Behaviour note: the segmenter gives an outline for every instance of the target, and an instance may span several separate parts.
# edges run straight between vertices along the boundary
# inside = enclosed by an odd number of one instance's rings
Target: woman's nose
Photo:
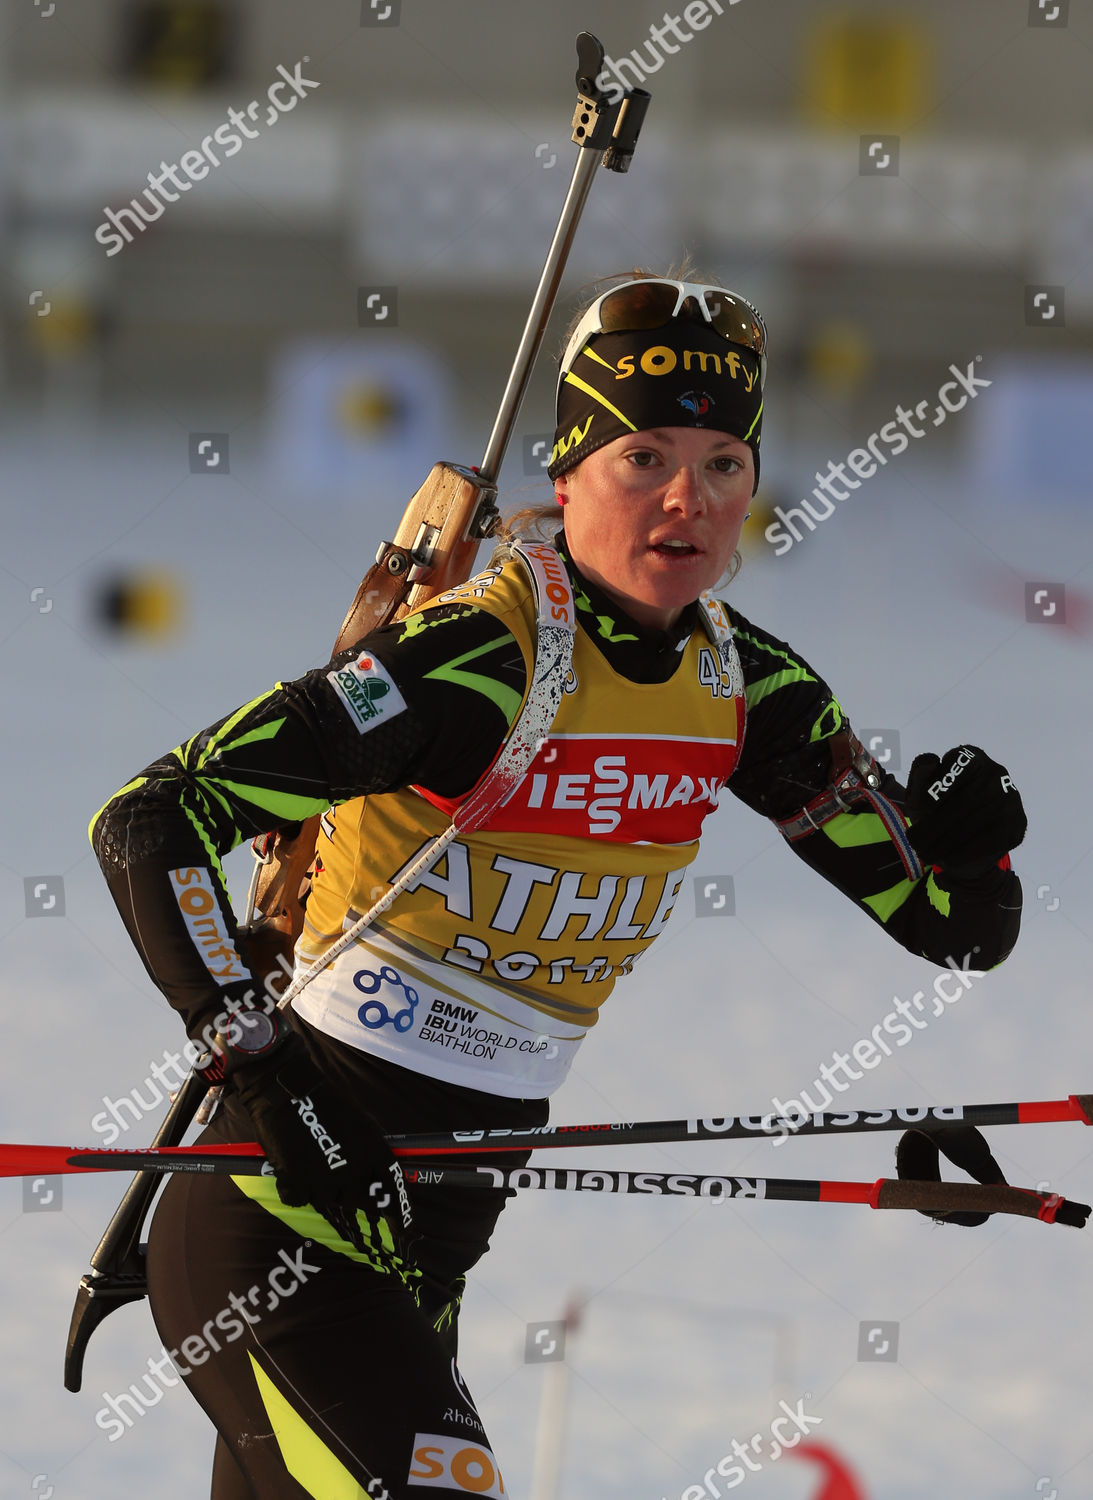
[[[704,508],[705,502],[701,481],[691,465],[680,465],[671,476],[666,487],[664,498],[664,507],[680,509],[689,514],[699,512]]]

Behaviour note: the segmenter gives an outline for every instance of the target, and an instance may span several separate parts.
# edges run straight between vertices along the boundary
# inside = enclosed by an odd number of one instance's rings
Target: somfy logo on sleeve
[[[247,972],[233,941],[228,934],[224,916],[215,895],[211,876],[205,868],[185,867],[169,871],[170,882],[182,917],[192,941],[213,978],[222,986],[247,977]]]
[[[454,1491],[489,1497],[493,1500],[504,1500],[506,1493],[496,1460],[490,1450],[466,1441],[461,1437],[417,1433],[415,1437],[412,1463],[407,1479],[407,1486],[436,1487],[450,1493]]]
[[[381,664],[371,655],[366,654],[327,674],[327,678],[344,705],[360,734],[405,710],[406,704],[397,686]]]

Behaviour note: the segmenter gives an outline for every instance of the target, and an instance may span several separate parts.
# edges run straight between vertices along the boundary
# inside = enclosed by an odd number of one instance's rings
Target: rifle
[[[369,632],[395,620],[469,577],[480,542],[490,535],[497,522],[496,481],[515,419],[523,400],[600,155],[608,170],[627,171],[651,95],[636,88],[611,107],[596,82],[605,62],[601,43],[587,31],[578,36],[577,102],[572,139],[580,149],[570,185],[482,462],[474,469],[446,462],[437,463],[408,505],[393,541],[381,543],[375,563],[362,581],[335,643],[334,654],[348,648]],[[307,819],[293,838],[281,831],[254,842],[261,863],[255,900],[260,915],[249,929],[251,945],[268,969],[280,954],[289,961],[303,925],[303,907],[321,819]]]
[[[577,97],[571,138],[579,148],[573,174],[482,462],[475,468],[439,461],[409,503],[392,541],[381,542],[375,562],[361,583],[335,641],[332,656],[470,576],[479,545],[497,526],[496,480],[538,354],[576,231],[598,165],[617,172],[628,171],[651,95],[636,87],[613,99],[597,84],[604,67],[604,46],[584,30],[577,36]],[[251,972],[291,973],[291,956],[299,933],[321,819],[307,818],[296,831],[278,830],[252,841],[257,865],[240,934]],[[138,1239],[160,1181],[156,1173],[140,1172],[134,1178],[91,1259],[92,1270],[81,1279],[70,1324],[65,1361],[64,1386],[74,1392],[81,1388],[83,1357],[92,1331],[113,1308],[147,1295],[143,1248]],[[175,1099],[152,1145],[177,1146],[197,1113],[207,1084],[192,1073]]]

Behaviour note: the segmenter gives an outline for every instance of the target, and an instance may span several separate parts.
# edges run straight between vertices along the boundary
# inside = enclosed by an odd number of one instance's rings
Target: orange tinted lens
[[[661,282],[639,282],[612,290],[605,296],[600,308],[599,316],[602,332],[637,331],[661,327],[670,322],[678,299],[678,291],[674,285]]]
[[[746,303],[722,290],[711,288],[705,292],[704,299],[713,327],[726,338],[760,354],[764,352],[764,335],[762,326],[755,312]]]

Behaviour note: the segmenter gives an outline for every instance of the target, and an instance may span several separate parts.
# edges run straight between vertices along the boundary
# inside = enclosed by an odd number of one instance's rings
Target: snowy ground
[[[570,1424],[561,1489],[567,1500],[675,1500],[777,1414],[779,1397],[823,1418],[815,1433],[850,1457],[873,1500],[1048,1500],[1093,1492],[1084,1341],[1093,1331],[1088,1272],[1093,1234],[1009,1219],[971,1232],[854,1207],[746,1202],[722,1205],[529,1193],[507,1211],[465,1303],[462,1362],[514,1497],[527,1495],[542,1369],[523,1362],[526,1324],[559,1317],[570,1293],[589,1299],[571,1350]],[[0,678],[4,694],[0,934],[8,1039],[0,1061],[0,1138],[90,1145],[103,1097],[126,1094],[181,1035],[124,934],[85,838],[90,814],[150,758],[274,681],[322,660],[370,551],[402,506],[364,510],[351,549],[342,517],[284,515],[257,458],[235,453],[229,477],[189,476],[177,427],[80,437],[73,426],[63,447],[24,429],[0,444],[4,542],[0,574]],[[1023,581],[1045,579],[1092,591],[1093,520],[1044,497],[1024,506],[978,499],[959,476],[927,472],[910,453],[781,560],[752,553],[732,595],[747,614],[789,640],[829,678],[856,725],[899,730],[904,770],[915,753],[971,739],[1008,763],[1026,799],[1031,833],[1019,857],[1028,917],[1016,955],[843,1097],[847,1107],[1048,1098],[1084,1090],[1093,877],[1087,783],[1092,711],[1088,635],[1024,619]],[[759,1112],[795,1091],[934,975],[796,863],[770,828],[727,797],[713,820],[694,873],[735,879],[735,916],[696,918],[688,884],[667,934],[611,1003],[554,1106],[557,1122]],[[93,1339],[81,1396],[63,1391],[60,1371],[73,1293],[124,1179],[64,1179],[61,1212],[24,1212],[21,1181],[0,1182],[0,1311],[6,1356],[0,1378],[0,1493],[110,1500],[119,1494],[205,1494],[212,1432],[180,1387],[112,1444],[94,1422],[105,1392],[122,1392],[159,1350],[146,1306],[119,1310]],[[895,1136],[592,1152],[595,1164],[851,1178],[889,1175]],[[168,564],[189,593],[189,628],[165,648],[109,640],[90,621],[92,592],[112,565]],[[991,1142],[1010,1179],[1093,1202],[1093,1138],[1073,1125],[996,1129]],[[748,1477],[748,1495],[804,1500],[817,1494],[817,1472],[787,1459]],[[64,918],[25,917],[24,878],[63,875]],[[898,1361],[858,1361],[859,1325],[898,1321]],[[262,606],[285,579],[299,600],[299,620]],[[808,488],[787,469],[778,498],[793,504]],[[118,1144],[150,1140],[158,1113]],[[238,853],[228,865],[241,891],[248,858]]]

